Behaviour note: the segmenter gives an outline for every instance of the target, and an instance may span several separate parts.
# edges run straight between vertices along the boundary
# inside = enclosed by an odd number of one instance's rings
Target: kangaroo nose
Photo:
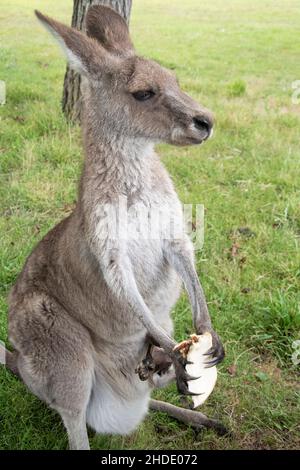
[[[197,116],[193,118],[193,121],[195,126],[198,130],[206,132],[207,135],[206,135],[205,139],[207,139],[210,135],[213,125],[212,121],[205,117],[201,116]]]

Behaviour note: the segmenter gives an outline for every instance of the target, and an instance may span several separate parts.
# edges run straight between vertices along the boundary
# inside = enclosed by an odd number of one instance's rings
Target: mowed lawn
[[[197,252],[197,267],[207,296],[214,325],[225,343],[227,357],[219,369],[219,378],[215,391],[203,407],[203,412],[224,422],[232,433],[221,438],[211,431],[196,432],[162,414],[151,413],[135,433],[127,437],[89,435],[93,449],[294,449],[300,445],[300,402],[299,367],[292,362],[293,342],[300,339],[300,150],[299,146],[300,102],[292,101],[293,82],[300,79],[299,43],[300,6],[296,0],[266,0],[133,0],[131,31],[139,54],[151,57],[175,71],[183,88],[216,114],[215,137],[202,147],[179,148],[163,145],[158,149],[171,174],[182,202],[205,205],[205,243],[202,251]],[[80,131],[66,123],[60,109],[65,63],[57,46],[35,19],[32,9],[36,8],[70,24],[73,2],[69,0],[0,0],[0,78],[7,84],[7,102],[0,111],[0,340],[7,341],[7,294],[30,251],[50,228],[69,213],[76,196],[77,182],[82,162]],[[28,392],[22,384],[1,366],[0,371],[0,449],[67,449],[67,438],[59,416]],[[192,331],[190,306],[184,293],[174,311],[177,341],[186,338]],[[179,404],[179,399],[175,385],[156,393],[157,397]]]

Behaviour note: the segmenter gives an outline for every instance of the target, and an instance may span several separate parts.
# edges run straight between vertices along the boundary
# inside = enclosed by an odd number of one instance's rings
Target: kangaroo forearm
[[[196,328],[197,332],[203,332],[211,327],[211,321],[210,317],[204,292],[200,282],[196,271],[191,260],[185,256],[180,254],[176,254],[176,262],[178,270],[181,275],[190,299],[191,299],[191,302],[193,314],[193,321]]]
[[[152,313],[143,300],[139,293],[136,289],[131,286],[128,287],[126,292],[128,303],[146,329],[149,335],[167,352],[171,352],[176,344],[176,343],[156,322],[154,317]]]
[[[149,336],[150,336],[162,347],[167,351],[172,351],[176,343],[173,339],[169,337],[165,331],[158,325],[152,313],[146,304],[138,289],[130,263],[128,260],[123,260],[123,263],[114,261],[107,264],[102,262],[101,266],[105,280],[114,293],[118,295],[118,297],[124,306],[126,306],[133,310],[137,317],[146,329]]]
[[[189,252],[185,251],[184,246],[176,245],[177,246],[168,245],[165,254],[168,261],[173,267],[179,275],[183,281],[189,297],[191,304],[193,316],[193,321],[196,328],[199,332],[203,330],[211,328],[211,321],[210,317],[204,292],[200,282],[195,268],[193,259]]]

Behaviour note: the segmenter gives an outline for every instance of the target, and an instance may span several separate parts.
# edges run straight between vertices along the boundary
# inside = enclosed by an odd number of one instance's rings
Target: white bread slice
[[[187,360],[192,362],[192,364],[186,364],[186,370],[190,376],[201,378],[188,381],[188,387],[189,391],[200,395],[192,396],[193,403],[195,408],[203,404],[209,396],[214,388],[217,380],[217,370],[216,366],[206,368],[204,363],[212,359],[211,356],[204,356],[203,354],[207,352],[212,346],[212,338],[210,333],[208,331],[202,335],[191,335],[192,342],[187,353]]]

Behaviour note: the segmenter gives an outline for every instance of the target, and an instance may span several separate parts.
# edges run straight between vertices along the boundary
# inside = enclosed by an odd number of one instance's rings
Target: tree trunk
[[[64,79],[64,84],[62,102],[62,109],[67,119],[73,122],[80,121],[81,109],[81,89],[80,91],[81,80],[80,75],[73,71],[67,65],[67,68]],[[73,8],[72,27],[82,31],[84,28],[84,18],[89,6],[100,4],[110,6],[123,16],[127,23],[129,23],[130,13],[131,12],[132,0],[73,0],[74,4]]]

